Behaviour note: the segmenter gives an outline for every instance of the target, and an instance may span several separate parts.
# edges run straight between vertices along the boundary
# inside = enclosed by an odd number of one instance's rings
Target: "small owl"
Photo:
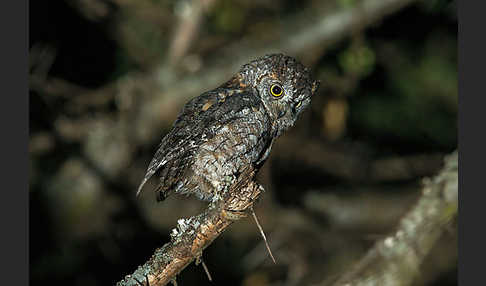
[[[208,201],[220,198],[226,187],[248,168],[259,169],[267,158],[275,139],[294,124],[301,112],[310,104],[311,98],[318,88],[320,82],[312,80],[308,69],[291,57],[280,54],[273,54],[262,57],[242,66],[239,72],[228,81],[217,88],[192,99],[183,107],[172,128],[162,140],[137,191],[137,196],[147,181],[157,172],[161,178],[156,192],[158,201],[162,201],[172,193],[185,194],[192,194],[201,200]]]

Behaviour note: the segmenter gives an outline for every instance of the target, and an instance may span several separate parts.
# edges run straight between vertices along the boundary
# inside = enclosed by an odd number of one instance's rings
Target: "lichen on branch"
[[[186,219],[182,218],[178,220],[177,227],[172,230],[171,235],[171,241],[156,250],[150,259],[131,274],[126,276],[115,285],[122,286],[149,285],[153,286],[160,285],[165,285],[176,279],[176,276],[188,265],[202,255],[203,250],[207,247],[230,225],[234,222],[246,216],[263,189],[254,179],[254,169],[240,175],[240,179],[231,186],[221,199],[212,201],[206,210],[200,214]]]
[[[393,233],[378,241],[359,262],[348,270],[334,285],[410,285],[420,273],[420,265],[442,234],[446,231],[453,220],[457,217],[458,209],[458,156],[457,151],[445,158],[445,165],[438,175],[432,178],[427,178],[423,180],[422,195],[414,206],[402,219]]]

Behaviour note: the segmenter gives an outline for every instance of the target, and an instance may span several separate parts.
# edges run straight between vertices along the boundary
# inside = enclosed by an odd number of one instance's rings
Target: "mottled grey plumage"
[[[184,107],[169,133],[163,138],[157,151],[137,192],[138,194],[148,179],[158,171],[160,175],[160,183],[157,190],[157,200],[163,200],[173,192],[181,194],[193,194],[203,200],[210,200],[221,194],[227,184],[235,179],[248,167],[259,169],[268,156],[274,140],[294,124],[302,110],[309,105],[311,96],[316,92],[319,83],[311,79],[309,71],[293,58],[278,53],[257,59],[243,66],[240,71],[227,82],[217,88],[192,99]]]

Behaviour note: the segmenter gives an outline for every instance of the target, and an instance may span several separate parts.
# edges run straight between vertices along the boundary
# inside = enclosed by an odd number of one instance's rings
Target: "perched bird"
[[[172,193],[191,194],[204,201],[220,199],[226,187],[238,177],[248,166],[258,170],[266,160],[276,138],[293,125],[303,110],[310,104],[311,98],[318,88],[320,82],[312,80],[309,70],[293,58],[280,54],[272,54],[256,59],[245,65],[230,80],[213,90],[204,93],[192,99],[183,107],[172,128],[162,140],[137,191],[137,196],[147,181],[157,172],[161,178],[156,192],[158,201],[162,201]]]

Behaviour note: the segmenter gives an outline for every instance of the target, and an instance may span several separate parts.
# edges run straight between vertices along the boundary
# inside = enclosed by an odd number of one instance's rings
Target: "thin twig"
[[[203,264],[202,265],[205,271],[209,281],[212,281],[212,278],[207,267],[202,258],[202,253],[196,258],[195,265]]]
[[[274,263],[275,265],[276,263],[276,261],[274,257],[267,241],[267,239],[263,230],[253,209],[252,206],[250,210],[258,228],[263,239],[268,252]]]
[[[203,261],[201,257],[201,263],[205,271],[209,281],[212,281],[212,277],[204,261],[204,259]]]

